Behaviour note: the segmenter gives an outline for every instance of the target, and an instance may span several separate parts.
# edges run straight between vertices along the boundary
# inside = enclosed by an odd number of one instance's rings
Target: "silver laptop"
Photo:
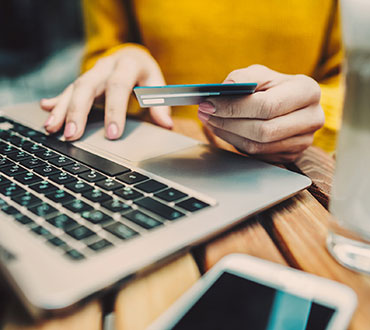
[[[0,256],[1,270],[25,305],[34,316],[63,310],[95,294],[111,288],[219,233],[246,218],[286,199],[309,186],[312,182],[307,177],[255,160],[217,149],[194,140],[150,124],[131,120],[127,121],[124,137],[117,141],[109,141],[104,138],[103,121],[92,118],[82,139],[72,144],[43,134],[42,124],[48,116],[35,103],[4,108],[0,113]]]

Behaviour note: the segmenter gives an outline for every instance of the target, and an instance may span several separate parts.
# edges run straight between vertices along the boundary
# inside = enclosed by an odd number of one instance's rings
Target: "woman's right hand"
[[[99,59],[93,68],[80,76],[75,82],[70,85],[57,97],[40,100],[41,109],[51,112],[44,125],[47,132],[54,133],[61,129],[65,122],[64,136],[66,140],[72,141],[78,139],[83,135],[88,115],[95,99],[100,96],[105,95],[105,136],[109,139],[117,139],[122,135],[124,128],[128,102],[134,85],[147,86],[165,85],[165,81],[159,66],[152,56],[140,46],[130,45],[119,50],[111,55]],[[173,123],[170,114],[170,108],[165,106],[150,108],[150,114],[155,123],[171,130]]]

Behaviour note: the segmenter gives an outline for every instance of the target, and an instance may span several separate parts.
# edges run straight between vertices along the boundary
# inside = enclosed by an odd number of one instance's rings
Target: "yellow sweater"
[[[171,84],[194,83],[215,83],[223,81],[227,74],[233,70],[255,64],[263,64],[280,72],[292,74],[301,73],[311,76],[320,83],[322,90],[321,102],[326,116],[325,126],[316,133],[314,143],[328,151],[334,151],[336,135],[339,128],[343,93],[340,82],[340,66],[342,58],[342,52],[337,4],[337,0],[267,0],[263,1],[229,0],[132,0],[135,19],[139,28],[143,43],[147,47],[162,69],[167,83]],[[118,50],[128,39],[129,32],[126,8],[123,4],[123,0],[83,0],[86,26],[87,44],[82,70],[87,70],[93,66],[97,59]],[[176,108],[173,115],[191,116],[196,118],[196,111],[182,108]]]

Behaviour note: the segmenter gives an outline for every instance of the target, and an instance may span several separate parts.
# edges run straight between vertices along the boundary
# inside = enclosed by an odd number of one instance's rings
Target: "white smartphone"
[[[357,304],[357,298],[353,290],[343,284],[254,257],[238,254],[232,254],[222,259],[150,326],[149,330],[178,329],[224,329],[231,330],[235,329],[272,330],[313,330],[328,329],[337,330],[346,329]]]

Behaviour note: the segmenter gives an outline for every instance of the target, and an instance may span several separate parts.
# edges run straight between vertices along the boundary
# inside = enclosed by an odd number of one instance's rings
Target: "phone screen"
[[[287,330],[316,329],[314,330],[326,329],[329,322],[335,311],[334,309],[322,305],[317,302],[266,286],[235,275],[227,272],[224,272],[196,303],[189,310],[179,321],[173,328],[177,330],[182,329],[220,329]]]

